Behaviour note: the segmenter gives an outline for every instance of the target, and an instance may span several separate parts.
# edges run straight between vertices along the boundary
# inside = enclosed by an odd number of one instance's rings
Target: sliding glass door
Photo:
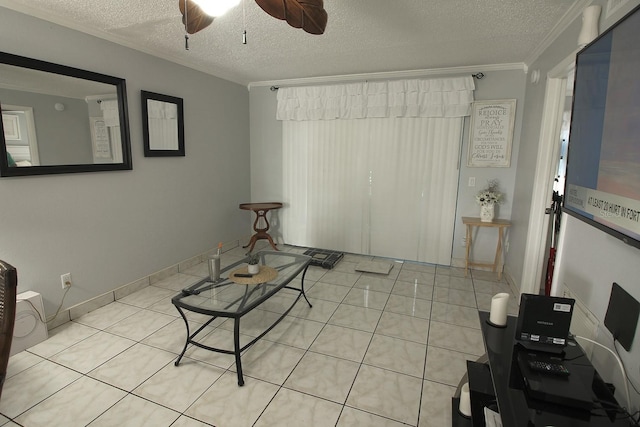
[[[289,244],[419,261],[445,265],[450,265],[459,172],[458,168],[463,124],[463,118],[368,118],[364,119],[313,121],[283,121],[284,188],[283,233],[285,242]]]

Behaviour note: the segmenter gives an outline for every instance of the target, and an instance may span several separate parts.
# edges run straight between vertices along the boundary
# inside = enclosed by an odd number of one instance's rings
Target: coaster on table
[[[233,281],[234,283],[246,285],[256,285],[269,282],[276,278],[278,276],[278,272],[274,268],[267,266],[263,265],[259,266],[259,272],[250,277],[238,277],[237,274],[248,274],[248,267],[246,266],[240,268],[233,271],[229,276],[229,280]]]

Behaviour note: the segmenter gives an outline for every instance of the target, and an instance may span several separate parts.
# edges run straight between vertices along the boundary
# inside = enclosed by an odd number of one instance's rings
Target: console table
[[[250,247],[250,253],[253,249],[257,240],[263,239],[267,239],[273,249],[277,251],[276,245],[268,232],[270,226],[267,217],[267,213],[271,210],[280,209],[283,205],[279,202],[268,202],[266,203],[244,203],[239,205],[239,208],[243,210],[250,210],[256,213],[256,217],[253,226],[255,233],[251,238],[250,241],[244,248]]]
[[[511,226],[511,221],[497,219],[490,222],[483,222],[480,218],[474,217],[462,217],[463,224],[466,226],[466,246],[465,269],[465,277],[467,276],[469,268],[473,266],[492,267],[492,271],[498,273],[498,279],[501,279],[502,273],[502,268],[500,265],[505,229]],[[473,227],[481,227],[498,228],[498,239],[494,261],[493,263],[474,262],[470,261],[470,252],[472,247],[473,237]]]
[[[514,341],[517,318],[509,315],[506,328],[499,328],[488,325],[489,313],[481,311],[479,315],[488,364],[468,363],[469,382],[473,420],[468,420],[458,415],[457,406],[458,399],[452,399],[453,426],[484,426],[484,419],[477,415],[482,413],[481,406],[491,401],[497,403],[503,427],[551,426],[558,427],[585,427],[589,426],[600,427],[630,427],[629,420],[621,417],[612,410],[616,400],[579,345],[573,340],[569,340],[569,345],[565,348],[564,363],[570,366],[571,375],[581,375],[585,368],[591,368],[592,379],[591,384],[593,399],[599,401],[591,411],[576,409],[562,405],[533,399],[527,393],[525,384],[517,362],[518,347]]]
[[[285,252],[261,251],[259,255],[261,260],[261,272],[249,278],[236,275],[247,272],[246,264],[248,257],[236,262],[221,270],[220,279],[212,280],[208,277],[187,288],[172,298],[172,302],[185,322],[187,335],[185,345],[174,364],[178,366],[189,344],[212,351],[228,354],[234,354],[237,371],[238,383],[241,387],[244,383],[241,360],[241,353],[269,332],[286,316],[302,296],[311,308],[311,304],[304,293],[304,278],[311,260],[309,256]],[[240,319],[284,288],[298,291],[298,295],[287,310],[272,325],[265,325],[265,331],[244,346],[240,347]],[[218,317],[234,319],[234,345],[233,350],[210,347],[196,340],[197,336]],[[192,333],[185,311],[189,311],[211,316],[211,318]],[[287,285],[302,272],[300,288],[294,288]]]

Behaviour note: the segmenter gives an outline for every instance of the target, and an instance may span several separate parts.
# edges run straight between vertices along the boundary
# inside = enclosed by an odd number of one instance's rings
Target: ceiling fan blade
[[[323,7],[323,0],[255,0],[258,5],[268,14],[278,19],[286,20],[289,25],[295,28],[301,28],[306,32],[317,35],[323,34],[326,27],[328,18],[327,13]]]
[[[210,16],[203,12],[201,8],[193,1],[183,0],[179,0],[179,8],[182,14],[182,21],[184,25],[186,22],[186,30],[188,34],[193,34],[209,26],[214,21],[214,17]],[[186,15],[185,14],[185,3],[187,4]]]

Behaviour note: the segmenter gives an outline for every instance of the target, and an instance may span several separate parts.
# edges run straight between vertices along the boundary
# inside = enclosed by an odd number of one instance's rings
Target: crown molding
[[[547,48],[549,48],[555,41],[576,18],[580,17],[585,7],[592,3],[592,0],[576,0],[551,30],[532,52],[525,58],[524,62],[527,67],[537,60]]]

